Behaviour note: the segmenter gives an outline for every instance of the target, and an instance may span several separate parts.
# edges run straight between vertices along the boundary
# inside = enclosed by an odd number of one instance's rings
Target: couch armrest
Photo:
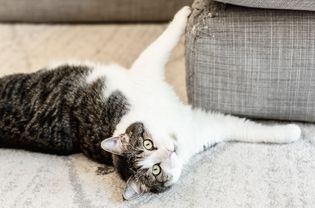
[[[229,5],[220,10],[220,5],[214,4],[209,0],[196,0],[193,13],[190,19],[186,34],[186,74],[188,97],[189,102],[195,107],[253,118],[294,120],[315,122],[315,41],[315,12],[304,11],[260,9]]]

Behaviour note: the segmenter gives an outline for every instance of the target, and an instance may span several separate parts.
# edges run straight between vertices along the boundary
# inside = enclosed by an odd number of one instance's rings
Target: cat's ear
[[[116,155],[122,155],[124,152],[124,147],[122,141],[122,136],[117,136],[119,137],[114,137],[108,138],[101,142],[101,147],[106,151]]]
[[[127,184],[127,186],[123,194],[124,201],[125,200],[130,200],[135,198],[139,196],[144,193],[143,187],[142,187],[140,183],[135,180],[133,176],[132,176],[128,179]]]

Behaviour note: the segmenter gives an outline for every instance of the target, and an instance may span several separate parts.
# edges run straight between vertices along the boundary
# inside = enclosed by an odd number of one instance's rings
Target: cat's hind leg
[[[155,77],[164,78],[164,69],[173,48],[176,46],[185,30],[188,18],[191,12],[191,7],[185,6],[175,14],[173,21],[169,24],[166,30],[150,45],[142,52],[136,61],[132,64],[131,70],[137,73],[137,72],[142,74],[147,72],[149,76]]]

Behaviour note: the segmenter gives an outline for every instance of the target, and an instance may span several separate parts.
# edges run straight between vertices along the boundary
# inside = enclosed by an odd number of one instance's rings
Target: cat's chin
[[[166,188],[167,187],[170,187],[174,185],[176,182],[177,184],[178,179],[179,181],[180,174],[181,173],[173,175],[171,179],[165,183]]]
[[[178,158],[176,154],[176,166],[173,168],[172,169],[169,173],[171,177],[170,178],[166,183],[165,185],[167,186],[171,186],[175,184],[179,180],[183,167],[182,163]],[[172,153],[175,154],[177,153]]]

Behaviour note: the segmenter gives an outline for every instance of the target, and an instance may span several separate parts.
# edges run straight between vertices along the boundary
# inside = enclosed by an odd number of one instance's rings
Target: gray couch
[[[315,11],[315,0],[220,0],[216,2],[209,0],[196,0],[193,5],[193,13],[190,18],[186,39],[186,55],[187,85],[189,101],[196,107],[254,118],[308,121],[315,122]],[[233,5],[223,3],[233,3]]]

